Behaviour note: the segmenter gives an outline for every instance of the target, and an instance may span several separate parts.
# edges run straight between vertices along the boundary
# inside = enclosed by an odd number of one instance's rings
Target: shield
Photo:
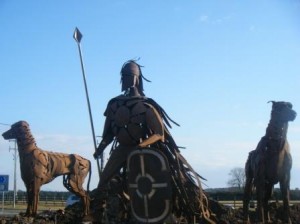
[[[172,193],[170,172],[168,162],[165,156],[161,152],[154,148],[144,148],[142,149],[134,150],[129,156],[127,160],[128,184],[132,214],[139,223],[162,223],[170,213],[171,209],[171,199]]]

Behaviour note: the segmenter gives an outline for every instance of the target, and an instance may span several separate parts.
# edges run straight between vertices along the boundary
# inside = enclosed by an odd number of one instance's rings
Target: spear
[[[88,92],[87,86],[85,73],[83,61],[82,56],[81,46],[80,44],[82,37],[82,35],[78,28],[76,27],[74,32],[73,37],[77,43],[80,57],[81,66],[84,83],[85,90],[87,103],[88,107],[89,114],[91,127],[92,130],[93,140],[95,151],[97,150],[96,140],[94,128],[92,114],[91,109]],[[99,177],[100,177],[101,171],[98,157],[97,160],[97,164]]]

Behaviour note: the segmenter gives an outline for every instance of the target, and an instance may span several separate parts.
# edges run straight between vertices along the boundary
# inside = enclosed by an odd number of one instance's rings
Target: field
[[[65,205],[67,198],[70,194],[57,194],[52,193],[50,196],[41,195],[38,207],[38,218],[30,221],[24,217],[17,215],[26,211],[26,200],[18,195],[18,199],[15,204],[13,202],[10,197],[6,198],[7,200],[0,202],[0,221],[4,220],[8,223],[15,223],[11,222],[15,217],[19,217],[24,223],[49,223],[53,224],[53,220],[57,218],[57,223],[69,223],[80,222],[76,218],[82,209],[81,203],[70,207],[65,210]],[[223,223],[230,224],[241,223],[242,219],[242,200],[214,200],[210,202],[210,208],[218,221],[218,223]],[[271,211],[272,223],[281,223],[280,218],[282,211],[282,200],[276,201],[271,201]],[[300,200],[293,200],[290,202],[291,206],[291,214],[293,223],[300,223],[299,218]],[[250,209],[250,217],[255,220],[255,206]],[[256,201],[254,201],[254,205],[256,205]]]
[[[39,202],[38,210],[41,211],[52,209],[53,210],[64,209],[65,207],[65,202],[59,201],[51,202],[51,203],[41,201],[43,202]],[[25,211],[27,206],[26,203],[16,203],[16,205],[5,203],[3,208],[3,205],[2,204],[0,208],[3,209],[8,209],[23,210]]]

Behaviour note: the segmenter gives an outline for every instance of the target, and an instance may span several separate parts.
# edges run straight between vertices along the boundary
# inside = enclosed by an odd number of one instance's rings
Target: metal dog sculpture
[[[89,212],[90,198],[89,200],[88,192],[84,190],[83,183],[88,173],[89,173],[89,178],[87,188],[89,190],[89,185],[91,173],[91,166],[90,161],[76,154],[68,154],[45,151],[37,147],[35,140],[30,131],[28,123],[25,121],[19,121],[11,126],[11,129],[3,133],[2,135],[6,140],[11,139],[17,139],[18,150],[20,158],[20,162],[21,176],[27,190],[27,208],[26,215],[31,216],[36,216],[40,189],[41,186],[50,182],[58,176],[63,175],[63,184],[68,190],[81,198],[83,203],[84,208],[83,212],[86,216]]]
[[[283,199],[283,204],[285,216],[285,222],[291,223],[289,212],[289,195],[290,173],[292,165],[292,159],[287,138],[288,122],[293,121],[296,117],[296,112],[292,108],[292,104],[288,102],[279,102],[271,101],[273,105],[272,106],[271,118],[267,127],[265,136],[260,141],[257,146],[256,150],[250,152],[245,166],[246,182],[244,192],[243,210],[244,214],[244,220],[247,224],[249,222],[248,211],[249,202],[251,197],[253,187],[256,187],[257,201],[257,209],[258,221],[263,223],[270,222],[270,219],[268,209],[268,202],[272,194],[274,184],[280,183],[280,187]]]

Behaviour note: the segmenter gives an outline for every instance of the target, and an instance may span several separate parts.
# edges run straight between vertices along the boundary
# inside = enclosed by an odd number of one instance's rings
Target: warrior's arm
[[[158,113],[155,109],[155,108],[151,106],[151,107],[147,109],[146,114],[146,119],[147,127],[149,130],[150,135],[139,144],[139,147],[145,147],[149,145],[153,144],[158,141],[160,141],[164,142],[164,127],[162,119]]]
[[[102,154],[105,149],[114,139],[114,134],[112,132],[110,126],[111,128],[110,122],[111,122],[109,117],[106,117],[105,123],[104,125],[103,136],[102,140],[98,146],[96,152],[94,153],[94,157],[96,158],[100,155]]]
[[[153,144],[158,141],[160,140],[163,141],[163,136],[159,134],[155,134],[153,135],[152,135],[148,138],[143,141],[139,144],[140,145],[138,146],[143,148],[149,145]]]

